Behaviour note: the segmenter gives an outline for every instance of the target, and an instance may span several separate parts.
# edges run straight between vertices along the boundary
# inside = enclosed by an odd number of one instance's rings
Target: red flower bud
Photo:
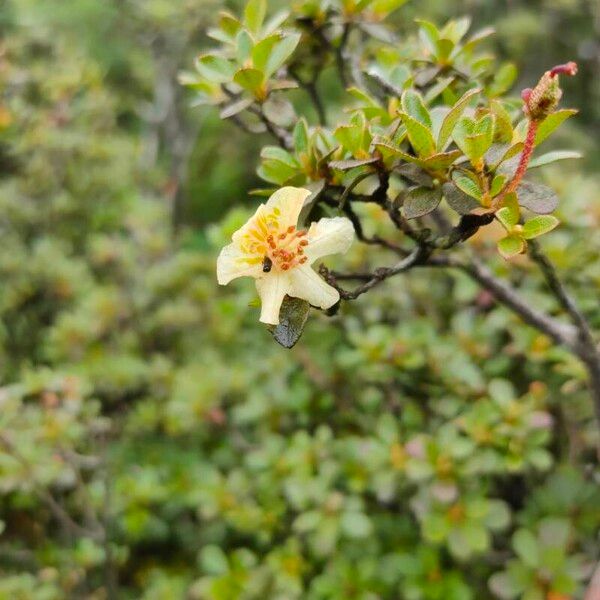
[[[578,66],[576,62],[570,61],[568,63],[554,67],[550,72],[550,76],[554,77],[560,74],[569,75],[567,76],[572,76],[576,75],[578,71]]]

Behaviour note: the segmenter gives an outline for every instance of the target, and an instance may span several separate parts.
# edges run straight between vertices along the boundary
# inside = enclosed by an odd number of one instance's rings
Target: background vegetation
[[[597,562],[600,519],[598,436],[581,364],[545,337],[524,326],[461,275],[419,273],[391,282],[343,311],[343,319],[313,315],[301,343],[290,352],[276,346],[258,321],[252,284],[217,290],[214,272],[215,254],[248,214],[238,207],[260,183],[255,171],[264,138],[242,134],[209,109],[194,108],[176,77],[208,42],[205,32],[224,4],[217,0],[7,0],[0,9],[0,511],[0,598],[47,599],[61,598],[358,599],[580,598]],[[595,0],[495,1],[426,0],[407,4],[392,18],[403,35],[414,35],[415,16],[442,22],[469,12],[478,27],[492,24],[498,32],[487,47],[518,64],[522,88],[555,63],[578,59],[581,76],[565,83],[567,103],[582,111],[558,136],[557,144],[586,152],[583,162],[545,169],[543,177],[560,192],[564,225],[543,242],[596,327],[600,327],[599,197],[600,69],[600,10]],[[524,259],[510,274],[541,305],[549,302]],[[322,84],[329,98],[341,98],[344,92],[326,77]],[[348,259],[358,266],[366,260],[358,246]]]

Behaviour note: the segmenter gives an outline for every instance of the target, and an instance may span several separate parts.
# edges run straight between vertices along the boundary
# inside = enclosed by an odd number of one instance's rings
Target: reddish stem
[[[513,178],[505,187],[503,191],[495,201],[498,205],[507,195],[516,191],[527,171],[535,146],[536,135],[538,130],[538,121],[534,119],[530,119],[527,134],[518,167]]]

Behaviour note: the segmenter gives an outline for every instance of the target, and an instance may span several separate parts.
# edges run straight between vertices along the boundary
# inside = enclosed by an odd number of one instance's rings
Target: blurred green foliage
[[[177,81],[178,71],[189,68],[221,3],[201,0],[8,1],[0,9],[0,320],[0,597],[39,600],[74,598],[215,599],[353,599],[464,600],[489,597],[557,600],[580,597],[597,558],[600,497],[596,432],[581,365],[545,337],[525,327],[462,276],[436,273],[395,280],[366,300],[343,308],[343,318],[312,317],[301,343],[289,352],[278,347],[258,324],[251,285],[217,291],[214,270],[215,253],[248,216],[238,205],[255,184],[261,136],[245,137],[213,116],[191,111]],[[568,85],[569,104],[583,109],[578,125],[564,128],[571,147],[597,149],[600,68],[597,6],[591,1],[512,2],[508,12],[504,2],[434,0],[406,5],[393,17],[400,27],[414,33],[413,15],[441,21],[471,11],[480,24],[493,23],[501,33],[491,43],[522,66],[524,80],[566,57],[584,62],[584,75]],[[596,307],[600,290],[598,181],[592,152],[583,171],[546,170],[544,177],[558,190],[567,223],[548,238],[547,249],[587,309]],[[514,272],[532,301],[553,308],[523,263]],[[347,259],[358,268],[373,257],[357,246]],[[343,93],[326,80],[333,98]],[[372,228],[384,229],[374,211]]]

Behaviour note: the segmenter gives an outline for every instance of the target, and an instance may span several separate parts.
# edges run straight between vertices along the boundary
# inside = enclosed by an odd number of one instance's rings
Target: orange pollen
[[[297,230],[295,226],[289,226],[284,230],[277,230],[263,238],[266,242],[260,250],[262,255],[272,261],[272,268],[287,271],[300,264],[304,264],[308,259],[304,255],[305,249],[309,242],[305,237],[308,233],[304,230]]]

